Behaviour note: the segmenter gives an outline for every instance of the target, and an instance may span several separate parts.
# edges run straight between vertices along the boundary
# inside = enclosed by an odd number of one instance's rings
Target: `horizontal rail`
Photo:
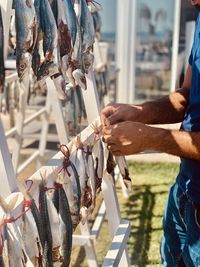
[[[126,220],[121,220],[121,221],[115,234],[108,252],[107,253],[107,254],[102,265],[102,267],[115,267],[120,266],[120,262],[122,255],[124,252],[126,248],[127,243],[130,233],[131,229],[130,222]]]
[[[10,74],[5,77],[5,81],[8,83],[18,80],[18,76],[17,72]]]
[[[73,245],[86,246],[84,245],[90,246],[91,237],[88,235],[89,236],[85,235],[84,236],[82,235],[83,236],[79,235],[73,235]]]
[[[40,116],[46,112],[46,108],[45,107],[41,109],[34,114],[32,115],[24,121],[24,126],[25,126],[31,122],[35,119]]]
[[[31,155],[27,160],[23,162],[24,163],[20,165],[17,170],[17,175],[18,175],[31,163],[38,157],[40,153],[38,152],[40,151],[37,151]]]
[[[32,115],[24,121],[23,125],[25,126],[31,122],[35,119],[40,116],[46,112],[46,108],[45,107],[41,109],[34,114]],[[11,137],[15,134],[17,130],[16,126],[12,128],[5,133],[6,138],[10,138]]]
[[[97,239],[99,235],[101,228],[102,225],[105,217],[106,211],[105,203],[103,200],[102,202],[97,215],[95,219],[95,221],[93,225],[91,231],[91,235],[89,236],[93,239]]]

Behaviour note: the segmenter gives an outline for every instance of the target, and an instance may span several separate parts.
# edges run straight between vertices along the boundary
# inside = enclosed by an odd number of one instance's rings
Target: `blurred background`
[[[116,92],[111,85],[110,100],[127,103],[138,102],[148,99],[154,99],[163,95],[167,94],[180,86],[183,80],[185,69],[190,51],[193,37],[195,21],[199,12],[191,5],[189,0],[167,0],[129,0],[120,1],[114,0],[99,0],[98,2],[102,5],[103,9],[100,13],[102,18],[102,35],[101,40],[109,43],[109,51],[108,62],[110,74],[111,84],[116,83]]]

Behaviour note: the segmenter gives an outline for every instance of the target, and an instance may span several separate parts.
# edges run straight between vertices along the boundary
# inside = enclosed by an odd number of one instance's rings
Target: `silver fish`
[[[81,24],[81,4],[82,6],[81,0],[75,0],[74,4],[74,8],[76,13],[77,19],[77,31],[76,38],[72,55],[67,72],[68,73],[68,77],[72,85],[75,86],[75,82],[83,89],[85,90],[86,88],[86,81],[84,73],[82,70],[82,43]]]
[[[95,34],[94,25],[91,13],[90,12],[87,5],[86,0],[81,0],[81,17],[80,21],[82,37],[82,61],[83,71],[86,73],[88,73],[90,68],[93,64],[94,60],[94,57],[91,51],[94,43]]]
[[[61,266],[64,267],[68,267],[70,263],[71,252],[72,248],[72,243],[73,225],[72,220],[70,214],[70,209],[67,197],[63,188],[61,187],[59,190],[59,212],[61,221],[60,225],[60,229],[62,238],[61,250],[62,262]]]
[[[128,190],[131,191],[132,186],[131,181],[131,179],[129,175],[128,167],[126,162],[125,157],[119,156],[115,156],[115,159],[118,166],[121,174],[123,178],[124,183]]]
[[[86,153],[85,157],[86,161],[86,170],[88,179],[87,184],[87,185],[90,189],[92,194],[92,203],[88,208],[88,209],[91,214],[95,207],[96,195],[96,182],[95,175],[94,162],[92,152],[92,147],[89,145],[87,145],[86,149]]]
[[[18,0],[15,4],[15,11],[16,33],[16,59],[18,75],[21,82],[27,75],[28,75],[30,70],[32,58],[32,55],[37,38],[37,32],[36,15],[34,7],[33,2],[32,0]]]
[[[45,264],[46,267],[53,267],[53,260],[52,253],[53,245],[52,236],[49,218],[47,203],[46,190],[45,185],[43,182],[40,186],[39,201],[39,205],[42,223],[43,227],[44,227],[43,232],[44,230],[44,240],[45,238],[44,247],[43,256]]]
[[[2,15],[1,8],[0,6],[0,63],[1,61],[0,68],[0,93],[3,93],[4,89],[5,79],[5,74],[4,57],[4,31]]]

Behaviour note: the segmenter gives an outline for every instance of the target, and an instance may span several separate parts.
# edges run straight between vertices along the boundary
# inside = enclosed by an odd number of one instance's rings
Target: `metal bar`
[[[27,160],[23,162],[24,163],[20,165],[17,169],[17,175],[18,175],[31,163],[39,156],[39,151],[37,151],[31,155]]]
[[[120,266],[124,267],[125,266],[120,264],[121,258],[126,246],[130,233],[131,229],[130,222],[126,220],[121,220],[121,221],[116,232],[112,241],[112,243],[108,252],[106,256],[102,265],[102,267],[115,267]]]

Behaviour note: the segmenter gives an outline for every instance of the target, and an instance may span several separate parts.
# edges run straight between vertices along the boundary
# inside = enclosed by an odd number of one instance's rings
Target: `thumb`
[[[119,113],[117,112],[114,113],[110,116],[109,116],[108,120],[110,125],[112,125],[120,121]]]

